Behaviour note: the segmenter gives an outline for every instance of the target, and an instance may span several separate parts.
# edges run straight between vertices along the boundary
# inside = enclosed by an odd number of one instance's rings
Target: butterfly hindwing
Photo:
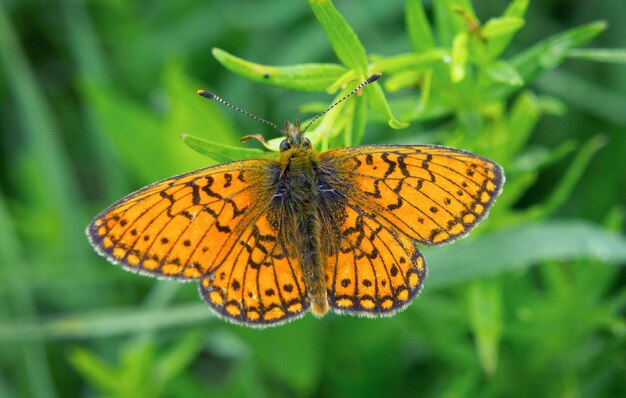
[[[333,253],[325,253],[328,296],[330,306],[337,312],[369,316],[380,315],[391,315],[396,311],[404,308],[419,291],[426,274],[425,262],[414,241],[405,235],[400,233],[384,221],[380,221],[373,215],[363,211],[348,199],[344,202],[345,212],[340,222],[339,233],[339,246]]]
[[[308,310],[309,304],[303,279],[300,262],[287,251],[286,245],[264,215],[260,215],[254,223],[240,234],[231,238],[235,244],[231,245],[220,266],[202,279],[200,283],[200,294],[217,313],[235,322],[258,327],[280,323],[300,317]]]

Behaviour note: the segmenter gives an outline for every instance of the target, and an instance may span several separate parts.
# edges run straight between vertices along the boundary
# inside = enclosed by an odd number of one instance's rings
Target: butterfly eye
[[[308,138],[304,138],[303,145],[306,148],[311,147],[311,143],[309,139]]]
[[[281,152],[282,151],[285,151],[290,149],[291,148],[291,144],[286,140],[283,140],[280,144],[279,148]]]

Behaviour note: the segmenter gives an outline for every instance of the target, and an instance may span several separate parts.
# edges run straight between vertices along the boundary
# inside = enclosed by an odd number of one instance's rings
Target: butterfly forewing
[[[342,181],[352,190],[355,202],[366,212],[385,219],[400,232],[416,240],[421,244],[429,245],[445,243],[465,234],[487,215],[488,210],[500,191],[504,180],[501,168],[493,162],[470,153],[449,148],[434,146],[386,146],[382,145],[336,149],[321,154],[322,161],[327,162]]]
[[[267,161],[243,161],[217,166],[170,178],[149,186],[130,195],[108,208],[95,218],[88,228],[88,234],[92,243],[106,258],[131,270],[161,276],[185,279],[195,279],[210,271],[220,264],[226,251],[225,246],[233,232],[251,222],[252,199],[262,187],[255,185],[254,174],[266,167]]]

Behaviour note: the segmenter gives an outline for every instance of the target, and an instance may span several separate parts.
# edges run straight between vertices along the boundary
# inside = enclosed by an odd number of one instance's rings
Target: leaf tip
[[[402,122],[397,120],[393,118],[392,118],[388,120],[388,125],[394,129],[403,129],[409,126],[410,124],[407,122]]]

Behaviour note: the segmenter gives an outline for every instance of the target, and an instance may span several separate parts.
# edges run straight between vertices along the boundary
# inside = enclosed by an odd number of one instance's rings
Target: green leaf
[[[582,175],[591,159],[602,147],[606,145],[606,137],[598,135],[588,140],[578,153],[574,160],[568,168],[564,177],[560,179],[548,198],[544,200],[542,204],[528,210],[529,216],[535,218],[546,218],[551,215],[568,200],[576,185],[580,180]]]
[[[536,171],[544,169],[561,161],[567,156],[579,150],[581,146],[576,140],[571,139],[560,142],[557,147],[551,148],[540,146],[533,146],[525,150],[517,156],[513,164],[511,165],[510,170],[515,173],[519,172]]]
[[[469,0],[434,0],[433,7],[435,18],[435,25],[437,29],[440,46],[451,47],[454,37],[461,32],[467,32],[469,27],[464,17],[477,21],[475,13]]]
[[[225,51],[215,47],[212,51],[213,56],[225,67],[233,72],[256,82],[280,88],[308,91],[324,91],[347,72],[346,68],[340,65],[334,64],[321,64],[317,63],[309,64],[303,64],[288,66],[273,66],[263,65],[247,61],[230,54]]]
[[[498,359],[498,350],[503,328],[502,305],[502,293],[499,285],[490,281],[477,281],[469,286],[467,303],[470,321],[475,338],[475,343],[479,358],[484,371],[489,376],[493,375],[496,371]]]
[[[395,99],[391,101],[394,111],[399,115],[401,120],[422,121],[436,119],[450,114],[453,110],[445,99],[440,95],[436,96],[434,91],[429,86],[433,79],[429,78],[429,81],[426,81],[425,89],[428,88],[428,102],[423,105],[421,98],[415,97],[408,97],[399,99]]]
[[[500,18],[493,18],[489,20],[482,26],[481,31],[482,36],[486,39],[491,39],[507,35],[507,36],[511,36],[525,24],[524,20],[520,18],[516,17],[502,17]]]
[[[372,63],[371,70],[379,72],[392,72],[401,71],[407,69],[415,69],[432,67],[433,65],[444,64],[446,59],[450,56],[450,52],[446,49],[433,48],[419,53],[402,54],[394,56],[379,59]]]
[[[506,184],[507,187],[498,199],[498,208],[510,209],[514,206],[536,180],[538,175],[538,171],[558,162],[574,151],[579,147],[574,140],[568,140],[559,144],[556,148],[552,149],[541,147],[533,147],[516,156],[513,162],[508,167],[504,162],[503,164],[511,178]],[[510,213],[499,220],[493,222],[503,225],[510,225],[512,221],[528,220],[529,216],[525,214],[516,213],[512,215]],[[508,151],[513,153],[513,150]]]
[[[351,119],[353,103],[352,101],[343,101],[338,103],[335,107],[324,115],[324,117],[318,118],[309,128],[306,133],[311,142],[318,150],[325,151],[329,149],[330,141],[336,139],[346,125],[351,123]],[[332,103],[336,103],[352,90],[346,87],[336,95]],[[271,145],[275,144],[277,148],[282,138],[268,141]],[[306,127],[310,121],[309,119],[301,124]],[[348,106],[348,111],[344,112],[343,109]],[[323,109],[327,109],[326,104]],[[366,90],[370,90],[369,86]]]
[[[584,110],[592,114],[622,126],[626,126],[626,97],[617,88],[612,89],[572,73],[559,69],[545,74],[537,79],[536,84],[545,92],[559,97],[572,106],[579,110]]]
[[[567,106],[564,101],[559,98],[547,95],[542,95],[539,99],[540,109],[546,114],[560,116],[564,116],[567,112]]]
[[[433,248],[424,248],[424,255],[428,263],[428,277],[425,283],[426,287],[441,287],[495,275],[529,267],[546,260],[596,259],[613,264],[626,264],[626,237],[585,221],[575,220],[571,221],[534,223],[502,229],[471,239],[467,239],[451,245]]]
[[[420,53],[433,48],[435,44],[430,24],[426,16],[421,0],[406,0],[405,7],[406,22],[408,34],[412,47],[415,52]],[[377,69],[372,69],[377,71]]]
[[[82,375],[88,381],[103,391],[112,392],[116,391],[116,390],[110,380],[117,380],[119,375],[115,368],[114,368],[89,351],[79,347],[76,347],[70,351],[69,359],[72,364]]]
[[[560,64],[571,49],[585,45],[600,33],[605,30],[607,26],[605,22],[597,22],[585,25],[560,33],[542,41],[514,57],[509,61],[518,72],[523,81],[527,84],[533,81],[541,74],[548,70],[556,68]],[[484,91],[487,98],[494,99],[500,99],[509,95],[517,88],[507,85],[495,83]]]
[[[567,52],[567,56],[571,58],[576,58],[593,61],[611,63],[626,64],[626,49],[574,49]]]
[[[143,181],[155,181],[171,174],[172,166],[171,160],[158,162],[154,162],[154,156],[162,157],[165,149],[174,142],[173,137],[169,137],[164,133],[162,120],[145,107],[119,92],[102,86],[85,85],[84,94],[93,106],[97,118],[102,121],[102,127],[111,142],[123,159],[128,168]],[[137,150],[137,143],[141,143],[141,150]]]
[[[222,144],[185,134],[181,134],[180,138],[191,148],[199,153],[204,155],[214,160],[218,163],[225,163],[244,159],[263,158],[269,157],[273,153],[262,151],[264,150],[249,148],[244,148]]]
[[[241,134],[227,116],[232,116],[231,112],[226,112],[222,105],[212,101],[208,101],[196,94],[200,86],[199,82],[191,79],[184,69],[184,65],[180,62],[174,61],[168,64],[164,74],[162,86],[169,104],[165,118],[160,130],[164,132],[160,150],[168,152],[164,156],[172,157],[176,163],[172,165],[178,170],[183,170],[187,171],[207,167],[207,158],[197,153],[190,152],[188,147],[175,140],[183,132],[201,132],[204,139],[213,140],[228,145],[240,145]],[[150,163],[143,167],[153,167]],[[136,141],[130,141],[136,146]]]
[[[395,129],[400,129],[408,127],[410,123],[401,122],[396,119],[393,115],[390,107],[386,99],[383,91],[379,84],[370,84],[365,94],[367,97],[368,102],[371,108],[375,111],[387,117],[388,122],[389,126]]]
[[[521,75],[523,80],[528,83],[533,80],[544,71],[552,69],[558,66],[571,49],[585,45],[599,34],[606,29],[607,25],[605,22],[596,22],[590,24],[584,25],[561,33],[544,40],[514,57],[511,62]]]
[[[204,330],[202,331],[194,331],[184,334],[182,339],[176,341],[173,346],[166,352],[160,355],[157,362],[153,364],[152,375],[156,383],[159,387],[163,388],[174,378],[185,371],[188,367],[195,359],[203,347],[202,346],[202,338],[204,335]]]
[[[358,79],[356,71],[352,69],[348,70],[328,87],[326,90],[329,94],[333,94],[345,87],[351,82]]]
[[[515,30],[507,34],[494,37],[489,40],[487,44],[487,51],[490,59],[495,59],[501,55],[511,42],[516,32]],[[516,18],[523,19],[526,13],[527,7],[528,9],[529,0],[514,0],[509,5],[503,14],[503,18],[511,17]]]
[[[387,75],[385,80],[383,84],[385,91],[392,93],[396,92],[404,88],[414,88],[420,81],[426,72],[431,71],[429,69],[425,71],[413,70],[407,70],[398,72],[393,74]]]
[[[508,138],[505,148],[504,158],[508,161],[512,160],[526,144],[536,125],[541,114],[541,110],[536,96],[531,91],[525,91],[516,97],[511,109],[507,122]]]
[[[291,391],[296,391],[298,396],[311,396],[318,385],[320,376],[323,370],[323,353],[319,348],[325,336],[324,329],[325,324],[307,315],[304,319],[276,328],[267,328],[261,333],[257,330],[246,328],[240,328],[237,333],[243,337],[248,344],[251,351],[253,360],[259,364],[259,368],[274,375],[287,384]],[[296,351],[301,355],[289,355]]]
[[[452,48],[450,70],[451,76],[451,80],[456,83],[461,82],[466,77],[466,68],[468,57],[468,40],[469,36],[467,32],[460,32],[454,37]]]
[[[366,100],[360,96],[356,101],[353,122],[351,126],[350,137],[349,141],[345,142],[346,146],[358,145],[362,143],[363,138],[365,130],[367,119],[367,115]]]
[[[503,61],[498,61],[490,65],[486,72],[493,80],[513,86],[518,87],[522,86],[524,82],[520,75],[510,63]]]
[[[368,62],[366,52],[363,46],[354,32],[340,13],[339,13],[330,0],[308,0],[309,5],[325,32],[338,58],[343,64],[349,68],[357,70],[364,76],[368,73]]]

